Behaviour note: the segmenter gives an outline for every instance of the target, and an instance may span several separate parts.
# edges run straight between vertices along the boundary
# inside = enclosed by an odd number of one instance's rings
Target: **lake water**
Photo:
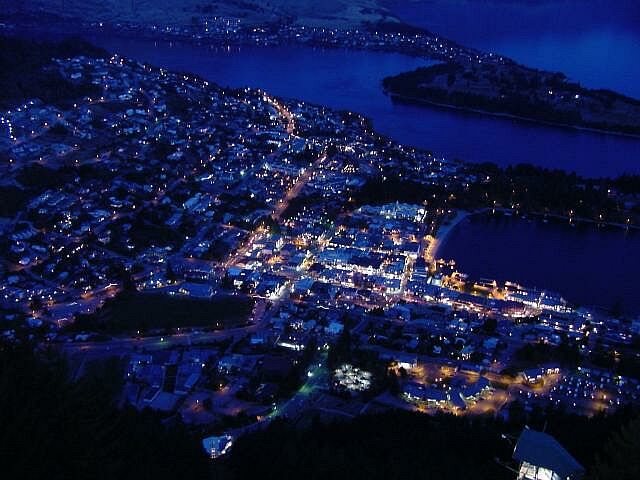
[[[455,260],[459,270],[475,278],[491,278],[500,281],[511,280],[529,287],[535,287],[559,292],[570,302],[580,305],[595,305],[609,309],[617,305],[627,313],[640,314],[640,297],[634,275],[640,270],[640,232],[601,228],[591,225],[584,225],[573,228],[564,223],[500,216],[476,215],[464,220],[453,229],[438,252],[439,257]]]
[[[536,124],[444,109],[395,104],[382,92],[381,81],[386,76],[413,69],[428,62],[403,55],[378,52],[316,49],[305,47],[247,47],[228,49],[217,49],[181,44],[156,43],[144,40],[96,37],[89,39],[110,50],[163,67],[194,72],[221,85],[237,87],[245,86],[260,87],[276,95],[318,103],[337,109],[345,109],[364,114],[372,120],[377,130],[405,144],[432,150],[438,155],[473,162],[493,162],[503,166],[520,163],[529,163],[551,168],[560,168],[588,176],[616,176],[624,172],[640,173],[640,139],[543,126]]]
[[[564,72],[571,78],[591,88],[609,88],[640,99],[640,29],[640,1],[631,0],[393,0],[390,7],[400,18],[466,45],[502,54],[529,66]]]

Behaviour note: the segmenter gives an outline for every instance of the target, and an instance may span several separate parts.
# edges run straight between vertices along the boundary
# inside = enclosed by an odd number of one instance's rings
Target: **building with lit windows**
[[[517,480],[580,480],[584,474],[584,469],[551,435],[525,428],[518,439],[512,458],[519,463]]]

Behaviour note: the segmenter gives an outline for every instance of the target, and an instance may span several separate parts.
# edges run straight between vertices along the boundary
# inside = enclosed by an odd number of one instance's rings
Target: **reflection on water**
[[[595,305],[607,308],[621,308],[626,312],[640,314],[640,297],[637,293],[636,273],[640,270],[640,232],[613,228],[609,229],[586,225],[573,228],[564,223],[542,221],[501,216],[477,215],[464,220],[449,235],[447,241],[439,251],[439,257],[456,260],[458,270],[467,273],[475,278],[486,277],[500,281],[511,280],[527,286],[556,291],[562,294],[568,301],[581,305]]]

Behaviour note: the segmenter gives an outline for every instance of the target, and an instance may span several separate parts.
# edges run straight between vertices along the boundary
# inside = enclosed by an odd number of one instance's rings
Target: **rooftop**
[[[555,438],[545,433],[525,428],[521,434],[516,445],[513,455],[514,459],[520,462],[526,462],[533,465],[549,469],[561,476],[563,478],[576,478],[580,476],[584,473],[584,468],[559,444]]]

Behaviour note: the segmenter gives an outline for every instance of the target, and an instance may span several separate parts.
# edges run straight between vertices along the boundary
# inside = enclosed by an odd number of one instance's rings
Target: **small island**
[[[634,135],[640,135],[640,101],[609,90],[584,88],[580,84],[569,81],[564,74],[533,69],[509,61],[505,62],[459,63],[445,63],[421,68],[383,79],[383,89],[396,101],[444,106],[518,118],[545,123]]]

